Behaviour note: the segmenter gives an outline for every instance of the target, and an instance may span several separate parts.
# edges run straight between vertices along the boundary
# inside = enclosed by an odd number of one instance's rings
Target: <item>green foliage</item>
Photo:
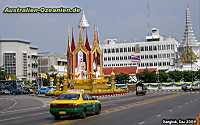
[[[162,82],[173,82],[171,81],[179,82],[183,79],[186,82],[191,82],[196,80],[200,80],[200,70],[196,71],[171,71],[167,73],[168,72],[163,71],[159,71],[159,81]],[[136,75],[138,79],[144,81],[146,83],[155,83],[157,79],[156,74],[155,72],[151,72],[145,71]]]
[[[0,70],[0,80],[5,80],[6,78],[6,74],[7,76],[6,72]]]
[[[159,81],[162,82],[166,82],[168,80],[169,76],[169,74],[164,71],[160,71],[159,74]]]
[[[124,83],[124,84],[128,82],[129,80],[129,75],[128,74],[124,74],[120,73],[122,74],[116,75],[115,81],[116,79],[117,83]]]
[[[139,80],[141,80],[145,83],[149,83],[156,82],[157,77],[156,72],[150,72],[147,70],[145,70],[145,71],[136,75]]]

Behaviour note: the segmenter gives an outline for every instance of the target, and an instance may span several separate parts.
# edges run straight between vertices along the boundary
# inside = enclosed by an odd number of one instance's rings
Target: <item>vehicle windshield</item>
[[[57,99],[58,100],[78,100],[80,96],[80,94],[62,94],[64,95],[60,95]]]

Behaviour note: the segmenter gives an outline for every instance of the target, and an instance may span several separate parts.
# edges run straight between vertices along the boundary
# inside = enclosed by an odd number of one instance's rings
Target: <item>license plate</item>
[[[60,111],[59,114],[62,115],[66,114],[66,112],[62,111]]]

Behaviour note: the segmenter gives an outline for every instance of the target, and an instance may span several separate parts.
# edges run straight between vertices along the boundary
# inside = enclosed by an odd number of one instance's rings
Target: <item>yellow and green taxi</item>
[[[85,118],[87,114],[99,114],[101,111],[101,103],[96,98],[89,95],[80,90],[71,90],[64,94],[62,94],[55,100],[51,102],[50,103],[50,113],[56,118],[54,119],[59,119],[60,117],[61,116],[71,115],[70,116],[78,115],[82,118]]]

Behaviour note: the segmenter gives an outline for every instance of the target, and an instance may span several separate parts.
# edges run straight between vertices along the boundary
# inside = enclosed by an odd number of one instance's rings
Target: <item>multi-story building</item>
[[[50,71],[51,69],[52,68],[53,68],[58,72],[62,74],[63,73],[65,72],[63,71],[67,71],[67,67],[66,69],[67,64],[67,60],[66,56],[63,55],[53,54],[46,52],[42,52],[40,53],[39,54],[39,72],[42,73],[46,73]]]
[[[15,75],[18,78],[16,79],[29,80],[35,80],[37,76],[38,72],[38,48],[30,45],[30,42],[17,40],[0,40],[0,67],[3,67],[5,71],[9,74]]]
[[[153,27],[151,35],[147,36],[146,35],[146,40],[143,42],[126,42],[128,41],[123,42],[119,41],[116,39],[108,39],[104,41],[106,42],[102,45],[103,53],[103,64],[104,68],[115,67],[137,67],[137,69],[152,68],[156,68],[160,70],[166,70],[170,68],[174,64],[176,57],[177,52],[178,42],[175,38],[161,36],[158,29],[154,28]]]

